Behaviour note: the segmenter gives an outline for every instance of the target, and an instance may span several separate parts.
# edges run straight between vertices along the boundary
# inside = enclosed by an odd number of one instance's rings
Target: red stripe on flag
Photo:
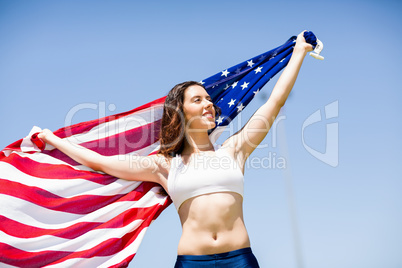
[[[124,132],[104,138],[93,141],[88,142],[80,143],[81,146],[88,148],[100,154],[108,156],[113,155],[122,155],[147,147],[151,145],[159,140],[160,119],[153,122],[133,129],[128,130]]]
[[[134,258],[135,254],[131,254],[133,255],[130,255],[122,261],[119,263],[108,267],[111,268],[121,268],[128,267],[129,264],[133,258]]]
[[[81,143],[80,145],[98,153],[104,155],[108,156],[115,155],[124,155],[147,147],[153,144],[158,141],[159,137],[159,126],[160,120],[159,120],[152,123],[144,125],[140,127],[129,130],[106,138],[88,142]],[[78,163],[57,149],[54,149],[49,151],[45,150],[43,153],[62,161],[67,163],[71,165],[80,165]]]
[[[24,173],[38,178],[51,179],[67,180],[74,179],[81,179],[104,185],[110,184],[118,179],[110,175],[96,172],[81,170],[77,170],[70,166],[62,164],[53,164],[43,163],[37,162],[27,157],[22,157],[17,154],[11,154],[10,156],[3,160],[3,162],[6,162],[12,165],[19,170]]]
[[[24,224],[21,223],[3,216],[0,216],[0,230],[8,234],[8,235],[20,238],[33,238],[45,235],[51,235],[57,237],[68,239],[74,239],[92,230],[101,229],[120,228],[128,225],[134,220],[143,220],[150,216],[151,212],[159,207],[161,204],[156,204],[152,206],[128,209],[107,222],[80,222],[64,228],[55,229],[41,228]]]
[[[157,186],[157,184],[149,183],[144,183],[139,186],[137,190],[129,193],[119,194],[108,196],[86,195],[82,195],[69,198],[64,198],[50,192],[37,187],[29,186],[19,183],[6,180],[0,179],[0,194],[4,194],[15,197],[48,209],[76,214],[87,214],[115,202],[130,201],[137,201],[143,196],[143,192],[148,192],[153,187]]]

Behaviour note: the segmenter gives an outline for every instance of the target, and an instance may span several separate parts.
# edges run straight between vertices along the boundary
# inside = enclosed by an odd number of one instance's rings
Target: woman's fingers
[[[311,44],[307,43],[304,36],[304,32],[306,32],[306,30],[302,31],[297,37],[296,41],[296,45],[297,45],[301,47],[307,52],[311,51],[313,50],[313,46]]]
[[[53,134],[49,129],[43,129],[38,135],[37,137],[45,141],[46,142],[49,137],[49,136]]]

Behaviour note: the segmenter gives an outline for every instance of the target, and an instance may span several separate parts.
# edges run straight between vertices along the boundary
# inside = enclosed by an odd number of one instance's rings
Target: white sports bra
[[[172,159],[170,170],[168,177],[168,192],[177,210],[179,210],[182,203],[191,198],[197,196],[210,193],[223,192],[234,192],[243,196],[244,188],[244,176],[237,162],[225,150],[214,145],[216,156],[202,155],[197,155],[189,164],[185,165],[182,160],[181,155],[178,155]]]

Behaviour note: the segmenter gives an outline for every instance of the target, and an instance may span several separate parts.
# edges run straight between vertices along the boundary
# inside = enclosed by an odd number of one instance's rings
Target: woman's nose
[[[211,100],[206,100],[206,102],[205,106],[208,107],[212,106],[213,104]]]

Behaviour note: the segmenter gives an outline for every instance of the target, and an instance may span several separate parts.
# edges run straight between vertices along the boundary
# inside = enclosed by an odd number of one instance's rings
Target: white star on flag
[[[221,77],[222,76],[228,77],[226,76],[231,72],[229,72],[226,70],[222,71]]]
[[[236,83],[235,81],[232,85],[232,88],[235,88],[237,86],[238,82],[237,80]]]
[[[242,89],[243,90],[248,87],[248,84],[250,84],[245,82],[243,83],[245,84],[241,85]]]
[[[223,122],[223,118],[224,117],[220,116],[219,117],[216,121],[218,125],[222,123]]]
[[[254,64],[252,60],[248,61],[247,62],[247,66],[252,67],[255,63]]]
[[[231,101],[227,104],[229,104],[229,108],[230,107],[235,104],[236,98],[235,100],[231,99]]]
[[[256,94],[257,95],[260,90],[261,89],[257,89],[257,91],[253,91],[255,97]]]
[[[198,82],[203,85],[204,84],[206,83],[202,81]]]
[[[230,86],[231,85],[227,84],[226,85],[223,90],[227,90]]]
[[[254,70],[256,75],[258,72],[259,74],[259,71],[260,73],[263,67],[260,66],[259,68],[258,66],[256,70]]]
[[[245,106],[244,107],[242,103],[241,102],[239,106],[237,106],[237,112],[241,112]]]

